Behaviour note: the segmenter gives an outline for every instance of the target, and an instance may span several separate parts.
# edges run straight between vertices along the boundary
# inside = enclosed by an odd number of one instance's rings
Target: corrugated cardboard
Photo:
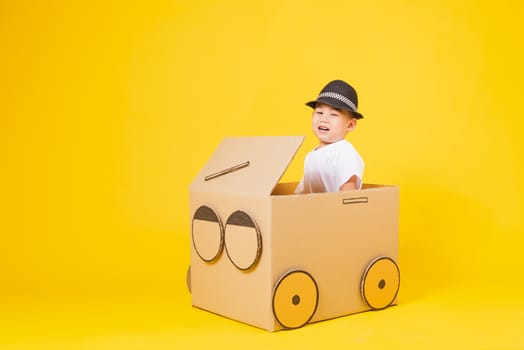
[[[190,186],[191,251],[191,293],[194,306],[270,331],[299,327],[305,324],[372,309],[379,309],[396,303],[399,282],[398,257],[398,212],[399,190],[396,186],[376,185],[364,185],[362,190],[344,192],[297,195],[293,193],[297,183],[277,183],[302,143],[303,137],[245,137],[224,139]]]

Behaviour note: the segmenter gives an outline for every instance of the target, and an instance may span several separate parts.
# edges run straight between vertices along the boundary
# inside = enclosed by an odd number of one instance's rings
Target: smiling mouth
[[[329,131],[329,128],[323,126],[319,126],[318,129],[318,130],[326,132]]]

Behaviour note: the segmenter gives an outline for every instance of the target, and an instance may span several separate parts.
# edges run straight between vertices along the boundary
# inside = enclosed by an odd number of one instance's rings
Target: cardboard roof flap
[[[233,137],[223,139],[211,157],[195,178],[190,187],[190,191],[204,191],[224,193],[249,194],[270,195],[304,140],[304,136],[258,136],[256,137]]]

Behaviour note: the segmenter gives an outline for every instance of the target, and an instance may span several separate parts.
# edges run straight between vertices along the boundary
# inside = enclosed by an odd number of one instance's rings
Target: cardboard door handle
[[[353,204],[364,203],[368,203],[368,197],[357,197],[353,198],[344,198],[342,203],[345,204]]]
[[[248,166],[250,165],[250,162],[248,161],[241,163],[230,167],[215,173],[209,175],[204,178],[205,181],[207,181],[215,178],[232,172]]]

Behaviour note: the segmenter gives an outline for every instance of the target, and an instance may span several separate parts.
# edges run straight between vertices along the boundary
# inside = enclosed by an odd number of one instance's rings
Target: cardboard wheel
[[[189,293],[191,293],[191,266],[189,266],[187,271],[186,274],[186,285],[188,289]]]
[[[366,269],[363,275],[361,286],[361,291],[363,299],[371,308],[376,310],[385,308],[393,303],[398,293],[400,282],[400,274],[398,266],[391,258],[385,257],[379,257],[371,262]]]
[[[294,270],[284,274],[277,282],[274,288],[272,306],[275,319],[285,328],[297,328],[301,327],[309,322],[316,311],[318,304],[318,288],[316,282],[310,274],[301,270]]]
[[[199,257],[206,262],[211,262],[219,258],[223,250],[224,244],[224,231],[222,223],[219,217],[214,210],[207,206],[202,206],[198,208],[193,217],[192,224],[192,239],[195,250]]]
[[[258,227],[253,219],[246,213],[239,210],[231,214],[226,223],[225,228],[225,241],[226,253],[233,264],[240,270],[248,270],[254,267],[257,263],[260,257],[262,246],[262,238]]]

